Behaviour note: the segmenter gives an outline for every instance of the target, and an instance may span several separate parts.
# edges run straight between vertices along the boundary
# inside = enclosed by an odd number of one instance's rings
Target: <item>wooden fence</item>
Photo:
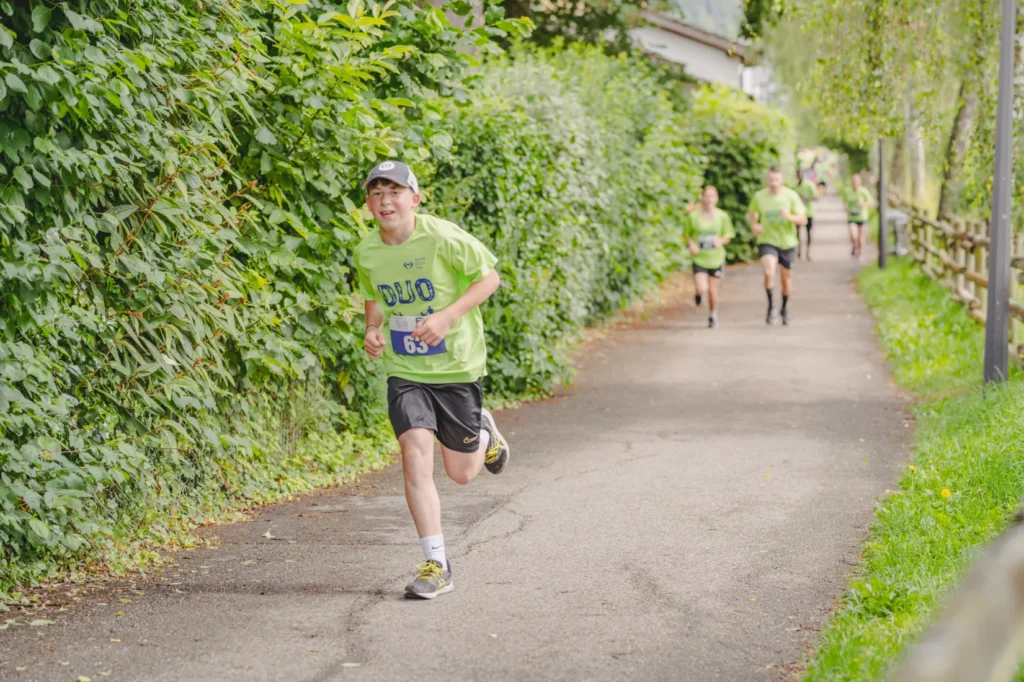
[[[952,223],[933,219],[895,199],[891,204],[911,217],[907,226],[911,254],[928,276],[944,285],[954,298],[967,306],[969,316],[982,324],[986,320],[989,250],[988,224],[981,222],[956,221]],[[1011,357],[1024,358],[1024,234],[1014,234],[1012,238],[1010,300],[1009,304]]]

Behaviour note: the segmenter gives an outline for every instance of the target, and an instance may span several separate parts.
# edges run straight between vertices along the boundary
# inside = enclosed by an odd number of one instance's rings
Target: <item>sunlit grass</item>
[[[981,384],[985,329],[967,317],[963,307],[950,300],[947,293],[906,262],[894,261],[887,270],[865,269],[860,278],[861,288],[877,318],[880,337],[898,383],[919,399],[913,410],[917,423],[912,457],[891,495],[878,508],[876,521],[863,548],[864,561],[833,617],[829,620],[808,663],[806,680],[879,680],[918,633],[931,623],[943,598],[954,587],[980,546],[1001,532],[1012,517],[1024,489],[1024,379],[1015,368],[1007,385],[983,392]]]

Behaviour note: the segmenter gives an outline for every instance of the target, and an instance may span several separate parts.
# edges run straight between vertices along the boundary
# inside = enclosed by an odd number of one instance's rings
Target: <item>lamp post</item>
[[[1016,0],[1002,0],[1002,18],[1000,46],[998,105],[997,111],[995,163],[990,229],[989,270],[984,366],[984,383],[1005,381],[1008,374],[1010,249],[1010,225],[1012,166],[1012,113]]]

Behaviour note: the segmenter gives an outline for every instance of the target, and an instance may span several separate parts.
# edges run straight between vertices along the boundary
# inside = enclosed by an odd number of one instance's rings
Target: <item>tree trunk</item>
[[[957,191],[957,186],[976,117],[978,105],[978,90],[969,83],[970,75],[961,82],[958,100],[959,104],[947,146],[944,170],[937,216],[940,220],[948,220],[952,218]]]

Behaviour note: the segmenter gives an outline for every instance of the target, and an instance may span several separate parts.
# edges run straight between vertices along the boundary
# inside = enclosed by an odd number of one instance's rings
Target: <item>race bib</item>
[[[437,346],[430,346],[425,342],[412,336],[418,322],[424,318],[420,316],[408,316],[392,315],[389,319],[389,325],[393,350],[397,355],[412,356],[431,356],[447,352],[445,340],[441,341]]]
[[[700,249],[710,249],[715,248],[715,243],[716,236],[711,234],[707,234],[701,236],[699,240],[699,245]]]

